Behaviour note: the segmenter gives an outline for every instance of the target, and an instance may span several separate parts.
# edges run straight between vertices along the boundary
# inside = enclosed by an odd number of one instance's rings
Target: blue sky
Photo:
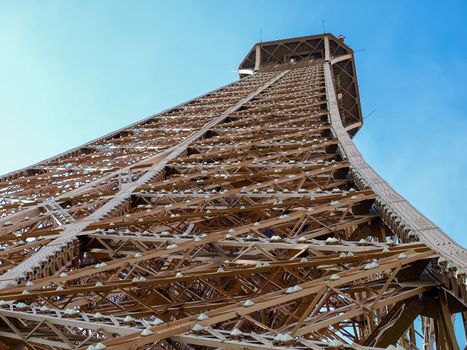
[[[22,167],[58,153],[236,79],[234,71],[250,48],[260,37],[261,29],[263,41],[319,33],[323,31],[323,19],[327,31],[346,35],[348,44],[356,50],[356,61],[364,115],[376,110],[367,120],[355,140],[368,161],[403,195],[459,242],[466,246],[467,183],[464,179],[467,169],[467,93],[464,85],[467,80],[467,29],[463,18],[467,12],[467,3],[460,1],[246,1],[76,1],[4,1],[0,1],[0,41],[2,48],[0,58],[0,174]]]

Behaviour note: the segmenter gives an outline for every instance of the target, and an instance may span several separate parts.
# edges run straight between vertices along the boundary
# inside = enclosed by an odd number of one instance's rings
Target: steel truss
[[[6,348],[20,345],[33,349],[291,349],[374,349],[398,346],[409,349],[459,349],[451,317],[458,313],[466,326],[466,287],[467,253],[401,197],[365,162],[351,140],[362,124],[352,49],[330,34],[256,44],[240,66],[240,80],[55,157],[0,177],[0,336]]]

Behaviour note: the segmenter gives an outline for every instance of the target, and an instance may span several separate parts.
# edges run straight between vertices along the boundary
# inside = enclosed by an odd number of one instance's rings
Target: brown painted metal
[[[32,349],[291,349],[377,349],[391,344],[409,348],[434,348],[459,349],[450,315],[461,312],[465,321],[467,296],[465,276],[467,261],[466,252],[417,211],[370,168],[353,144],[352,137],[363,125],[352,49],[330,33],[256,44],[240,66],[241,80],[34,165],[6,175],[0,179],[0,337],[7,346],[22,345]]]

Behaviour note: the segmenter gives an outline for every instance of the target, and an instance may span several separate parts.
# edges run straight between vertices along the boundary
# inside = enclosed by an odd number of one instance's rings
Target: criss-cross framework
[[[256,44],[239,67],[242,78],[238,81],[57,156],[0,178],[0,337],[5,348],[24,347],[32,349],[325,349],[372,349],[394,347],[409,349],[457,349],[464,334],[456,334],[453,316],[457,316],[460,332],[465,333],[467,318],[467,253],[401,197],[365,162],[351,140],[362,124],[352,49],[330,33],[313,36]]]

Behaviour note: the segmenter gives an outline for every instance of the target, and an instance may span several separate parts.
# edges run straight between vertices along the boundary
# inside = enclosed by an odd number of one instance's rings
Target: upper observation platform
[[[326,59],[331,62],[335,87],[342,121],[351,136],[355,134],[361,126],[363,121],[357,81],[353,50],[345,44],[343,35],[338,37],[329,33],[256,43],[239,66],[239,72],[241,79],[258,71],[266,71],[287,69],[312,64],[323,63]],[[329,50],[325,48],[328,42]],[[328,51],[330,57],[325,56]]]

